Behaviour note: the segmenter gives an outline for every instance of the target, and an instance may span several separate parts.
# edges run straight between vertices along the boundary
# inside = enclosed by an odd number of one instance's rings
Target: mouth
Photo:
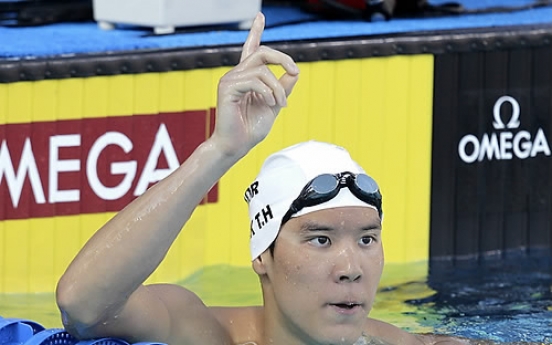
[[[331,303],[329,304],[334,310],[340,314],[350,315],[355,314],[360,311],[364,309],[364,304],[359,302],[341,302],[339,303]]]

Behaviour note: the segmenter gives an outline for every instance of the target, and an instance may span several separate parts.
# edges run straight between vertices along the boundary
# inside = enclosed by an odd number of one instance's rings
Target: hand
[[[218,92],[217,117],[213,138],[225,154],[241,157],[267,136],[281,108],[287,106],[287,99],[298,79],[299,70],[292,58],[283,53],[260,44],[265,22],[263,14],[259,13],[256,17],[243,48],[240,63],[222,77],[219,83]],[[268,64],[281,65],[285,72],[279,79],[268,69]]]

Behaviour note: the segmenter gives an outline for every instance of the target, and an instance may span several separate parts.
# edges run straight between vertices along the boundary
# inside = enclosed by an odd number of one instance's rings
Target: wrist
[[[251,149],[242,145],[236,144],[231,143],[220,139],[215,134],[209,138],[201,145],[204,149],[209,151],[218,156],[223,162],[227,162],[228,164],[233,165],[247,154]]]

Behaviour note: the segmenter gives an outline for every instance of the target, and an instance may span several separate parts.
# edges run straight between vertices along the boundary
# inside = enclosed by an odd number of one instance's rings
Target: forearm
[[[59,282],[56,297],[64,318],[64,324],[69,325],[79,334],[129,334],[136,328],[144,329],[154,323],[152,334],[156,332],[166,333],[171,331],[161,330],[171,325],[171,319],[181,319],[181,315],[196,316],[187,314],[186,310],[164,302],[159,290],[154,291],[140,286],[160,263],[194,210],[209,190],[231,166],[268,135],[281,108],[287,104],[287,98],[298,79],[299,70],[292,58],[281,52],[259,45],[264,26],[264,17],[260,13],[255,19],[243,49],[239,64],[226,73],[219,81],[217,99],[217,115],[213,136],[204,143],[174,172],[131,203],[98,231],[87,243],[71,264]],[[268,64],[281,65],[287,72],[278,79],[268,68]],[[182,302],[182,294],[172,300]],[[120,329],[114,331],[107,320]],[[170,313],[176,309],[178,316]],[[173,336],[164,334],[163,339]]]
[[[209,140],[198,147],[192,155],[172,174],[151,188],[143,195],[135,200],[95,233],[73,261],[60,281],[58,287],[58,303],[62,309],[81,309],[79,310],[63,310],[70,313],[86,313],[82,319],[96,319],[110,313],[116,313],[130,295],[157,267],[193,211],[208,191],[239,158],[226,156],[219,151],[214,141]]]

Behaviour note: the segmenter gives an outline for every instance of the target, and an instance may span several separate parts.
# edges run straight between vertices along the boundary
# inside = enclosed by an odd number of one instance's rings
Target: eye
[[[326,247],[330,245],[330,240],[328,237],[324,236],[318,236],[309,240],[309,243],[319,247]]]
[[[364,236],[366,237],[362,237],[359,241],[359,244],[363,246],[368,246],[374,242],[375,241],[374,237],[370,236]]]

